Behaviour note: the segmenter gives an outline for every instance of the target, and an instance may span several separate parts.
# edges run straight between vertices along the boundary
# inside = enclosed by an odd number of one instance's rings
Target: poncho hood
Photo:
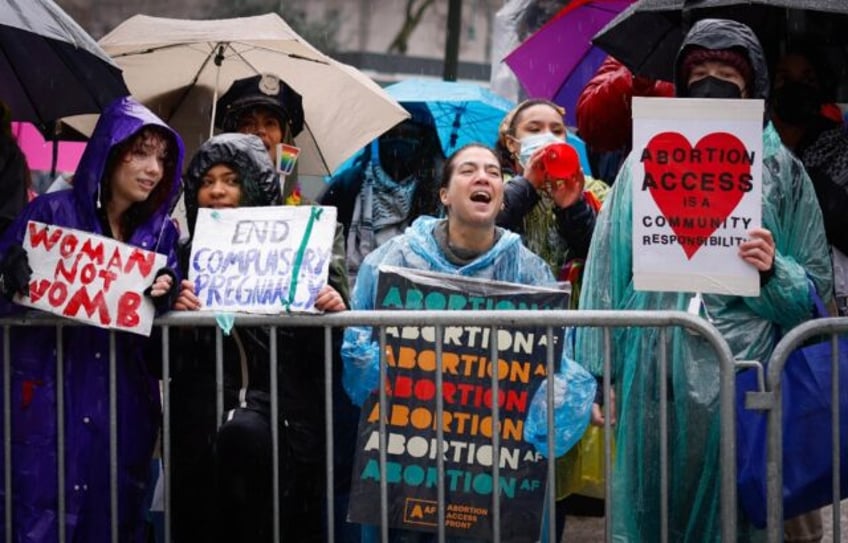
[[[122,97],[112,102],[102,113],[89,140],[73,178],[73,188],[82,216],[89,220],[89,230],[100,233],[101,229],[97,221],[96,202],[100,185],[103,181],[109,155],[115,147],[132,137],[147,126],[155,126],[164,129],[172,139],[173,148],[177,150],[176,165],[173,178],[169,179],[163,178],[159,183],[168,183],[167,194],[164,205],[159,206],[148,221],[154,231],[159,231],[163,222],[168,216],[180,192],[180,176],[184,151],[183,142],[179,135],[164,122],[147,108],[132,98]]]
[[[185,191],[184,198],[189,229],[193,232],[198,210],[197,196],[203,177],[212,166],[219,164],[227,164],[236,171],[241,183],[242,193],[241,206],[264,206],[277,205],[282,202],[282,194],[279,179],[267,151],[259,137],[240,133],[225,133],[212,137],[204,143],[193,157],[187,169],[184,184]]]
[[[757,37],[749,27],[736,21],[723,19],[704,19],[695,23],[687,34],[675,60],[674,80],[677,97],[685,97],[688,93],[688,87],[683,77],[682,63],[690,48],[699,47],[712,50],[727,49],[738,49],[745,52],[753,70],[753,81],[749,97],[767,99],[769,90],[769,78],[767,66],[763,49]]]

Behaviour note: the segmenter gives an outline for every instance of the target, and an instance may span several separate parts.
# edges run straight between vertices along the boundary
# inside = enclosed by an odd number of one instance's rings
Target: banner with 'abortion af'
[[[546,376],[547,344],[546,328],[502,328],[493,334],[490,326],[444,327],[442,339],[442,382],[444,446],[445,525],[447,535],[483,539],[492,537],[493,503],[493,431],[499,435],[500,530],[503,541],[535,541],[539,535],[544,497],[546,462],[523,438],[524,423],[533,394]],[[387,400],[386,427],[387,458],[388,518],[390,527],[435,532],[438,524],[438,493],[437,444],[435,327],[386,327]],[[562,290],[480,280],[399,268],[381,267],[377,289],[376,309],[457,310],[562,309],[568,308],[568,293]],[[360,421],[349,513],[350,521],[368,524],[380,524],[379,397],[375,391],[364,403]],[[562,330],[554,329],[554,359],[558,365],[562,351]],[[492,393],[492,371],[497,366],[498,388],[497,397]],[[495,396],[499,407],[499,421],[492,420],[492,406]],[[490,359],[492,342],[497,345],[498,361],[494,365]]]

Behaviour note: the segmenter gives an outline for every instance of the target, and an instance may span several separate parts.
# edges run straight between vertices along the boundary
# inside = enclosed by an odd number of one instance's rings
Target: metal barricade
[[[714,349],[720,370],[720,416],[723,424],[720,455],[722,503],[722,541],[735,542],[737,533],[735,427],[735,366],[729,347],[715,328],[707,321],[684,312],[668,311],[540,311],[520,310],[498,311],[351,311],[320,316],[308,315],[267,316],[236,315],[236,327],[271,326],[269,367],[274,368],[277,362],[276,327],[320,327],[324,328],[326,441],[326,504],[329,527],[327,541],[336,541],[333,528],[334,508],[333,466],[332,329],[356,325],[378,327],[381,356],[385,357],[386,327],[421,326],[434,327],[439,339],[447,326],[489,327],[493,334],[501,327],[543,327],[548,334],[547,375],[554,374],[553,331],[565,326],[604,328],[604,404],[610,406],[611,329],[621,327],[661,327],[660,351],[658,355],[661,444],[661,541],[668,542],[668,474],[666,373],[668,362],[665,347],[669,328],[677,327],[701,335]],[[163,401],[162,448],[164,457],[165,541],[171,541],[171,479],[169,458],[172,452],[170,414],[170,328],[216,325],[215,316],[196,312],[173,312],[155,322],[162,329]],[[10,329],[17,326],[57,325],[57,369],[58,489],[65,486],[62,380],[64,355],[61,350],[63,329],[77,324],[40,314],[29,314],[23,318],[0,319],[4,329],[4,435],[11,436],[10,393]],[[117,437],[117,413],[115,369],[115,336],[111,333],[109,358],[110,508],[113,542],[118,542]],[[279,471],[278,400],[276,371],[271,371],[271,396],[274,522],[273,529],[275,541],[280,539],[278,475]],[[388,541],[388,497],[385,417],[380,416],[380,493],[382,541]],[[493,432],[492,499],[494,540],[499,541],[501,499],[499,489],[498,432]],[[6,541],[12,541],[12,503],[13,499],[11,446],[8,437],[4,443]],[[444,459],[438,454],[438,541],[445,542],[445,482]],[[219,329],[216,335],[216,401],[218,420],[223,411],[222,335]],[[548,461],[546,499],[551,505],[556,501],[554,461]],[[606,496],[612,495],[610,439],[605,439]],[[440,341],[436,341],[436,388],[442,387],[442,354]],[[548,387],[548,428],[554,428],[553,387]],[[612,511],[607,500],[606,519],[606,541],[612,541]],[[555,542],[555,526],[551,520],[542,540]],[[59,492],[58,517],[63,519],[66,509],[64,492]],[[440,421],[444,410],[442,394],[437,394],[436,415]],[[380,409],[385,413],[387,399],[385,388],[380,386]],[[492,372],[492,393],[497,394],[498,372]],[[437,442],[440,451],[444,444],[443,430],[439,424]],[[66,540],[64,523],[59,523],[59,542]],[[554,432],[548,432],[548,450],[554,450]],[[381,383],[385,381],[386,366],[384,359],[380,366]],[[498,401],[492,402],[493,421],[498,418]],[[491,359],[497,359],[497,344],[491,343]],[[606,416],[605,436],[611,436],[610,421]]]
[[[833,541],[841,541],[840,488],[840,464],[848,459],[840,458],[839,365],[839,352],[838,335],[848,333],[848,317],[818,319],[808,321],[794,328],[784,336],[775,348],[766,369],[765,391],[759,395],[758,407],[768,411],[767,435],[767,527],[768,541],[775,543],[783,541],[783,440],[781,379],[786,362],[793,351],[802,346],[808,339],[819,336],[830,336],[832,351],[831,360],[832,382],[831,398],[832,418],[832,449],[833,469],[832,486],[833,498],[832,507]]]

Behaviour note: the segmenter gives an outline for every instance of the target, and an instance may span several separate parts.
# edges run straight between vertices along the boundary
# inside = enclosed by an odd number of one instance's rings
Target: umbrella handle
[[[214,135],[214,126],[216,114],[217,104],[218,87],[220,78],[221,65],[224,58],[224,44],[219,44],[217,53],[214,59],[214,62],[217,68],[216,71],[216,76],[215,85],[213,91],[211,116],[210,122],[209,139]]]

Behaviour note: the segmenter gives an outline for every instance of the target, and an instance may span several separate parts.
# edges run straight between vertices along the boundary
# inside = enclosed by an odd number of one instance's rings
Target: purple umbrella
[[[504,59],[515,74],[529,96],[550,99],[566,108],[566,120],[569,125],[576,125],[575,104],[581,91],[605,58],[606,53],[591,44],[591,38],[618,14],[636,0],[572,0],[553,19],[522,43]]]

